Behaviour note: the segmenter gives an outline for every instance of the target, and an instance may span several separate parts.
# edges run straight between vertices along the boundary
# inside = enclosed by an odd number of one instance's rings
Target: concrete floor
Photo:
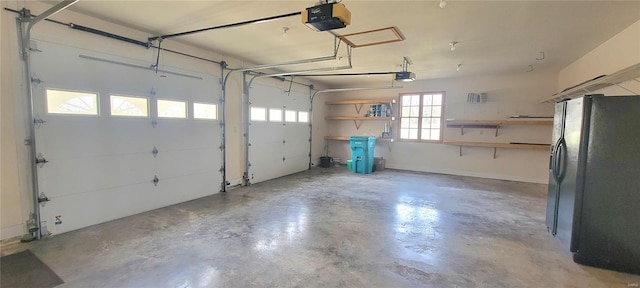
[[[569,254],[563,251],[546,231],[544,220],[546,185],[387,170],[370,175],[350,174],[343,168],[318,169],[235,190],[59,235],[36,242],[2,247],[2,255],[28,248],[52,268],[66,283],[59,287],[637,287],[640,277],[573,264]]]

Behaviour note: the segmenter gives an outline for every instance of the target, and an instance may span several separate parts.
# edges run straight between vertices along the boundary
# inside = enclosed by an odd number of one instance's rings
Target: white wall
[[[399,93],[414,92],[445,91],[446,96],[445,119],[503,119],[516,115],[553,116],[553,106],[549,104],[538,104],[537,100],[542,96],[551,95],[556,86],[557,74],[538,70],[537,72],[461,78],[418,81],[402,84],[405,88],[398,90],[384,90],[342,93],[337,95],[326,95],[323,100],[383,98],[397,98]],[[524,150],[498,149],[497,157],[493,160],[493,149],[476,147],[463,148],[463,156],[459,157],[459,147],[442,144],[398,142],[391,144],[390,151],[387,144],[377,144],[375,155],[387,158],[386,167],[391,168],[521,181],[543,183],[548,182],[548,162],[549,152]],[[500,128],[499,137],[494,137],[495,129],[465,129],[465,135],[460,135],[460,128],[447,128],[444,132],[444,139],[450,141],[520,142],[551,143],[551,126],[505,126]],[[335,136],[366,135],[379,136],[384,122],[372,121],[365,121],[358,131],[352,121],[328,121],[325,134]],[[350,151],[346,142],[330,141],[329,154],[344,159],[350,159]],[[355,115],[354,106],[325,105],[326,115]],[[471,92],[488,92],[488,102],[484,104],[466,104],[467,94]],[[396,120],[394,126],[395,132],[399,131]],[[364,111],[369,107],[365,104]]]
[[[561,91],[568,87],[573,86],[601,75],[607,75],[628,67],[635,64],[640,63],[640,21],[638,21],[608,40],[573,63],[569,65],[560,71],[559,75],[557,91]],[[603,92],[610,95],[616,95],[621,93],[628,94],[624,90],[616,89]],[[631,90],[637,91],[639,86],[637,82],[630,82],[623,85],[634,89]],[[639,90],[636,94],[640,94]]]

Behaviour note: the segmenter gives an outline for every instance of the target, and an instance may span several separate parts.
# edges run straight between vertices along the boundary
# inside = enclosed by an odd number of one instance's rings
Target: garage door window
[[[46,92],[47,108],[47,112],[51,114],[61,114],[84,115],[98,115],[98,97],[97,93],[83,92],[74,92],[68,91],[47,89]]]
[[[250,111],[250,119],[253,121],[266,121],[266,110],[265,108],[257,107],[252,107]]]
[[[186,102],[181,101],[163,100],[157,100],[158,108],[158,117],[163,118],[186,118],[187,115],[186,110]]]
[[[217,119],[217,105],[213,104],[195,103],[193,103],[193,107],[194,119],[204,119],[213,120]]]
[[[110,95],[111,113],[112,116],[119,116],[142,117],[148,117],[148,99],[143,97],[135,97],[115,95]]]
[[[282,110],[280,109],[269,109],[269,121],[274,122],[282,122]]]
[[[308,112],[300,111],[298,113],[298,122],[304,123],[308,123]]]
[[[296,117],[298,112],[290,110],[285,110],[285,121],[288,122],[295,122],[297,121]]]

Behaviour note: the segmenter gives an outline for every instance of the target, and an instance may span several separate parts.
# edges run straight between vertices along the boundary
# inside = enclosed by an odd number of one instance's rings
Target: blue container
[[[350,136],[350,147],[352,151],[352,171],[356,173],[367,174],[372,173],[374,164],[374,152],[376,140],[376,136]]]

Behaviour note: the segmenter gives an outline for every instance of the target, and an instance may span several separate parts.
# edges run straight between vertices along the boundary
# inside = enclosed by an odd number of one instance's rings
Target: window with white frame
[[[265,108],[257,107],[251,107],[250,112],[250,120],[253,121],[266,121],[267,119],[266,110]]]
[[[148,99],[145,97],[136,97],[117,95],[110,95],[110,108],[112,116],[118,116],[141,117],[148,117]]]
[[[399,137],[401,141],[441,142],[442,140],[444,109],[444,92],[426,92],[422,93],[409,93],[400,95],[400,130]]]
[[[54,114],[92,115],[98,115],[98,94],[90,92],[76,92],[60,90],[46,89],[47,113]]]
[[[186,102],[182,101],[166,100],[157,100],[157,105],[158,117],[163,118],[187,118]]]
[[[194,101],[193,106],[194,119],[200,119],[213,120],[217,119],[217,104],[195,103]]]
[[[282,122],[282,110],[280,109],[275,109],[271,108],[273,109],[269,109],[269,121],[274,122]]]

